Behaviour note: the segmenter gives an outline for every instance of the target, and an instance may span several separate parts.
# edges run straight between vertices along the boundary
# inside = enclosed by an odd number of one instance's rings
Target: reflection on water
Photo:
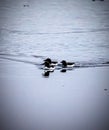
[[[43,76],[45,77],[49,77],[50,73],[50,71],[44,71]]]

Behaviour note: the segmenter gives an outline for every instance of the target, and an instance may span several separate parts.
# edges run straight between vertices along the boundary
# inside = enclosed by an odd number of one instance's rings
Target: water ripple
[[[25,54],[25,58],[22,59],[22,56],[20,55],[4,54],[0,54],[0,59],[2,59],[18,62],[22,62],[28,64],[37,65],[35,66],[39,66],[42,64],[39,62],[35,60],[39,58],[40,58],[40,59],[42,62],[43,63],[44,58],[48,58],[47,57],[35,55],[31,55],[27,57],[26,56]],[[96,67],[100,67],[109,66],[109,61],[98,61],[100,62],[92,61],[93,62],[87,61],[88,62],[84,61],[80,61],[78,62],[76,61],[72,61],[76,63],[75,64],[74,68],[81,68]],[[34,60],[31,58],[36,58]],[[60,64],[59,62],[59,66],[60,68]],[[57,68],[58,70],[58,67]]]
[[[40,32],[30,31],[32,32],[28,31],[16,30],[11,30],[3,28],[1,28],[0,31],[1,32],[5,31],[6,32],[13,34],[26,35],[46,35],[59,34],[66,34],[79,33],[89,33],[98,32],[102,32],[109,31],[109,28],[103,28],[95,29],[97,28],[85,29],[87,30],[83,29],[76,29],[78,28],[74,29],[73,30],[73,31],[58,32],[48,32],[50,33],[44,32]]]

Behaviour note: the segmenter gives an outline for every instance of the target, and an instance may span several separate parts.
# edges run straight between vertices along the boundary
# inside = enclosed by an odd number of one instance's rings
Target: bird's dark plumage
[[[57,61],[53,61],[49,58],[48,58],[43,61],[48,62],[53,65],[57,65],[58,62]]]
[[[69,67],[73,67],[75,63],[73,62],[67,62],[64,60],[61,61],[62,65],[63,68]]]

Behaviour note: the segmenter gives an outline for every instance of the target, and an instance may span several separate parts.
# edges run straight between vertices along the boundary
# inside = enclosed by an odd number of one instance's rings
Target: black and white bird
[[[47,62],[51,65],[55,66],[59,63],[57,61],[53,61],[49,58],[48,58],[43,61],[46,62]]]
[[[44,66],[44,68],[43,69],[48,71],[53,72],[55,68],[55,66],[50,64],[49,62],[45,61]]]
[[[67,62],[64,60],[61,61],[62,67],[63,68],[73,68],[75,66],[75,62]]]

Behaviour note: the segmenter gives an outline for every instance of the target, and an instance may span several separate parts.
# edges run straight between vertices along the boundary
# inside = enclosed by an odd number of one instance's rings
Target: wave
[[[22,62],[28,64],[35,65],[39,67],[40,67],[40,65],[44,62],[42,61],[48,57],[43,56],[33,55],[28,56],[26,55],[19,55],[5,54],[0,54],[0,59],[8,60],[18,62]],[[103,61],[97,62],[93,61],[91,62],[87,62],[89,61],[85,62],[87,61],[72,61],[76,63],[75,64],[74,68],[81,68],[96,67],[102,67],[109,66],[109,61],[105,61],[101,62]],[[61,69],[60,66],[60,62],[57,66],[57,69]],[[40,62],[36,62],[36,58],[37,60],[39,58],[41,62],[40,64]],[[22,58],[23,56],[23,60]],[[28,58],[29,56],[29,60]]]
[[[109,61],[105,61],[107,62],[80,62],[76,63],[75,67],[79,68],[83,68],[94,67],[100,67],[109,66]]]
[[[1,27],[0,32],[4,32],[2,31],[6,32],[5,31],[12,34],[25,35],[49,35],[58,34],[56,35],[61,34],[67,34],[80,33],[89,33],[98,32],[102,32],[109,31],[109,28],[101,28],[97,29],[95,28],[87,29],[83,29],[77,28],[79,29],[75,28],[77,29],[73,29],[73,31],[69,31],[57,32],[48,32],[50,33],[44,32],[40,32],[30,31],[32,32],[28,31],[18,30],[13,30],[2,28]]]
[[[32,56],[21,53],[19,54],[12,54],[0,53],[0,56],[5,56],[18,57],[29,57],[33,56],[31,57],[41,58],[45,58],[45,56],[35,55],[30,55]]]

